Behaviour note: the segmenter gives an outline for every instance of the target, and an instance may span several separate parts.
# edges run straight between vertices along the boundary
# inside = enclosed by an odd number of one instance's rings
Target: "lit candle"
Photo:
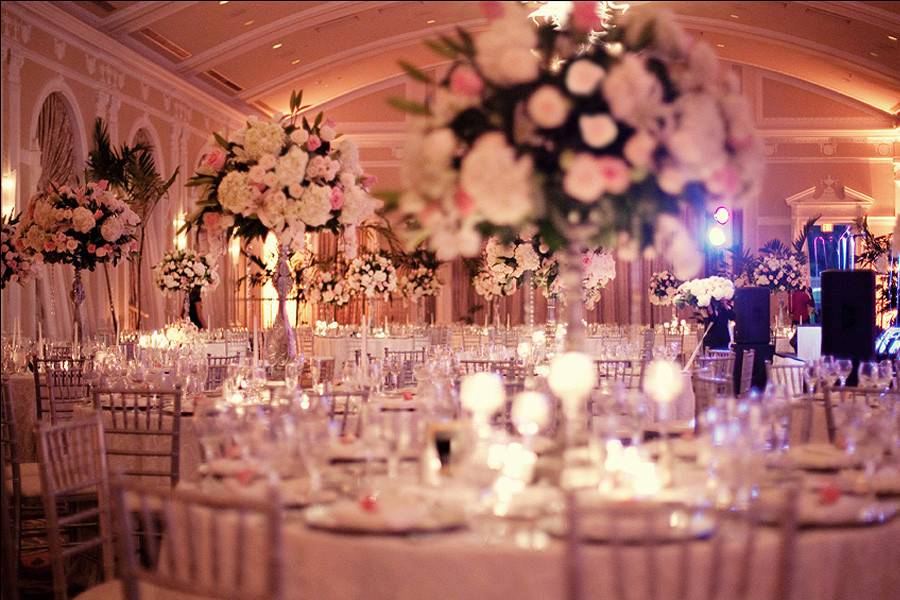
[[[654,360],[647,367],[642,386],[643,390],[659,407],[659,419],[667,419],[670,405],[682,392],[684,385],[681,369],[675,362],[667,360]]]
[[[562,402],[568,416],[578,414],[597,381],[596,369],[591,358],[586,354],[575,352],[567,352],[555,356],[550,366],[548,381],[551,390]]]
[[[42,328],[42,322],[38,320],[38,348],[39,358],[43,359],[44,357],[43,343]]]
[[[481,372],[468,375],[462,379],[460,387],[460,399],[462,407],[471,412],[480,423],[486,424],[491,416],[504,405],[505,397],[505,391],[501,377],[498,373]]]
[[[536,435],[541,430],[548,425],[550,418],[550,408],[548,400],[545,395],[535,391],[523,391],[516,395],[511,410],[511,419],[519,433],[528,437]]]

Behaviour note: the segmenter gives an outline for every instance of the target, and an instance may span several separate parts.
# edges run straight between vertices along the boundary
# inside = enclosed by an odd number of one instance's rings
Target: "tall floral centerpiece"
[[[409,255],[406,262],[402,266],[399,272],[397,288],[400,296],[412,306],[418,306],[419,300],[429,297],[437,296],[442,284],[436,275],[439,264],[433,253],[424,250],[420,250]]]
[[[616,268],[614,256],[609,250],[601,248],[583,252],[581,256],[582,274],[581,288],[582,292],[582,301],[588,309],[593,309],[599,301],[602,291],[610,281],[614,280],[616,276]],[[547,255],[541,259],[541,266],[537,273],[537,280],[546,298],[554,299],[562,292],[559,274],[559,262],[554,255]]]
[[[490,310],[485,316],[485,325],[487,325],[489,312],[493,314],[494,325],[499,327],[500,323],[499,308],[495,301],[499,298],[513,295],[518,290],[518,280],[508,275],[503,275],[489,267],[483,260],[472,278],[472,283],[474,291],[488,302]]]
[[[399,199],[399,208],[415,221],[412,233],[415,240],[425,239],[441,260],[478,254],[484,238],[495,234],[510,240],[526,228],[536,228],[551,251],[560,251],[561,282],[567,298],[568,349],[579,350],[584,343],[581,252],[590,245],[617,248],[621,257],[635,259],[641,248],[654,245],[683,279],[693,276],[703,267],[699,250],[677,217],[684,201],[699,207],[722,198],[738,199],[752,191],[759,179],[760,154],[751,113],[733,73],[721,68],[711,46],[690,39],[667,13],[633,10],[598,41],[590,32],[602,29],[594,2],[576,2],[561,28],[549,23],[535,25],[519,3],[485,2],[488,29],[476,38],[463,31],[428,44],[432,49],[453,61],[447,75],[439,81],[412,66],[404,65],[412,77],[434,87],[427,105],[398,100],[395,105],[419,116],[405,156],[405,192]]]
[[[296,342],[285,304],[292,280],[288,259],[292,251],[302,251],[306,233],[325,230],[344,235],[344,239],[355,239],[355,229],[373,216],[378,203],[368,192],[369,178],[362,172],[355,143],[339,136],[332,121],[320,113],[311,121],[303,116],[302,92],[291,94],[289,114],[269,120],[249,117],[245,126],[233,132],[228,138],[214,134],[216,146],[204,156],[199,169],[188,184],[204,189],[196,210],[189,220],[188,226],[202,226],[229,237],[234,236],[249,241],[274,234],[278,240],[279,256],[274,281],[279,300],[279,317],[276,322],[275,339],[280,351],[270,358],[275,365],[296,357]]]
[[[363,310],[367,326],[369,321],[368,308],[369,301],[380,299],[388,300],[391,294],[397,290],[398,277],[396,269],[390,257],[382,252],[373,252],[364,254],[353,259],[348,264],[346,274],[346,285],[351,295],[361,296],[363,301]]]
[[[166,294],[184,293],[184,304],[183,311],[185,320],[189,318],[190,300],[190,295],[196,288],[202,292],[216,288],[219,283],[219,277],[215,262],[210,255],[202,255],[190,249],[176,249],[165,254],[161,260],[154,267],[156,286]]]
[[[678,289],[682,282],[675,274],[668,270],[662,270],[652,274],[648,285],[649,299],[651,305],[662,307],[671,306],[674,318],[674,310],[675,300],[678,294]]]
[[[83,335],[82,305],[86,297],[82,277],[82,270],[92,271],[100,264],[116,264],[136,251],[138,246],[134,233],[140,223],[140,217],[102,181],[75,185],[63,185],[44,194],[37,194],[31,199],[19,225],[16,245],[26,253],[46,263],[73,265],[74,277],[71,295],[74,306],[75,322],[79,333]]]
[[[707,327],[703,342],[705,346],[716,348],[727,347],[730,339],[727,327],[728,318],[731,314],[735,287],[732,281],[723,277],[713,276],[684,282],[678,287],[675,302],[676,306],[686,306],[691,308],[696,319]]]
[[[0,289],[5,289],[8,283],[18,283],[23,285],[29,282],[34,275],[34,256],[21,249],[22,241],[16,234],[20,219],[20,215],[11,215],[0,216],[0,268]]]
[[[514,279],[519,287],[523,289],[525,296],[525,324],[531,330],[534,325],[534,287],[533,274],[540,266],[540,256],[537,250],[538,240],[531,230],[526,232],[506,244],[497,237],[492,237],[488,239],[484,252],[484,264],[496,277],[500,281]]]

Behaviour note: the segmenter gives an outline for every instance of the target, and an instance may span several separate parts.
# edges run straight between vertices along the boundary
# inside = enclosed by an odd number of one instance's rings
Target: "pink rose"
[[[87,244],[87,248],[88,252],[93,253],[94,253],[96,249],[96,245],[92,243]]]
[[[344,203],[344,198],[343,191],[338,187],[333,187],[331,190],[330,201],[332,210],[337,210],[341,209]]]
[[[96,249],[96,256],[101,257],[103,257],[107,255],[107,250],[105,246],[102,246]]]
[[[44,243],[44,251],[47,252],[53,251],[55,247],[54,243],[52,241],[48,241]]]
[[[601,27],[601,20],[597,13],[597,3],[593,1],[574,1],[573,7],[569,22],[572,27],[577,30],[583,32],[587,32],[593,30],[599,30]]]
[[[480,1],[480,7],[484,16],[489,20],[495,20],[501,18],[504,13],[504,8],[501,2],[497,1]]]
[[[462,216],[467,216],[471,214],[475,207],[475,203],[471,196],[459,187],[454,195],[454,203]]]
[[[620,194],[626,191],[630,185],[630,173],[626,164],[618,158],[606,157],[597,158],[597,164],[606,188],[609,192],[616,194]]]
[[[103,212],[99,209],[95,211],[93,217],[94,215],[95,220],[98,219],[99,219],[103,216]]]
[[[627,160],[633,165],[639,167],[647,166],[650,162],[656,147],[656,139],[650,134],[642,130],[637,132],[629,138],[624,147],[624,154]]]
[[[221,218],[221,213],[216,213],[208,212],[203,214],[203,224],[206,229],[211,230],[215,230],[218,228]]]
[[[471,67],[465,66],[461,66],[454,69],[450,77],[450,90],[455,94],[468,97],[476,97],[480,95],[483,89],[484,85],[483,81]]]
[[[580,153],[573,158],[571,162],[566,168],[566,172],[563,181],[563,189],[567,195],[583,203],[592,203],[598,200],[605,191],[604,181],[600,173],[598,162],[593,155],[586,153]]]
[[[376,184],[378,180],[376,176],[372,175],[364,175],[362,179],[362,185],[367,191]]]
[[[318,149],[321,145],[321,141],[318,136],[313,134],[314,135],[310,135],[306,143],[308,151],[314,151]]]
[[[219,148],[215,148],[204,155],[201,161],[203,167],[207,167],[216,172],[220,171],[224,166],[226,159],[226,155],[223,149]]]
[[[78,247],[78,243],[75,239],[71,239],[66,243],[66,247],[70,252],[74,252]]]

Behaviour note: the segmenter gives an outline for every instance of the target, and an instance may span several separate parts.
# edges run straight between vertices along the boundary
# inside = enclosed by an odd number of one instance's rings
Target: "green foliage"
[[[400,111],[415,115],[426,116],[431,115],[431,111],[425,104],[406,99],[405,98],[393,97],[388,100],[389,104]]]

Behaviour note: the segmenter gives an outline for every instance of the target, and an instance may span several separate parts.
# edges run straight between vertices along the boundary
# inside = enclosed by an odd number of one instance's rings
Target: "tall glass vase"
[[[583,269],[582,254],[577,246],[571,244],[563,251],[560,261],[559,275],[562,292],[565,304],[564,315],[566,326],[565,351],[570,352],[583,352],[586,344],[586,330],[584,320],[583,277]]]
[[[274,284],[278,298],[278,312],[272,326],[272,331],[268,337],[267,352],[269,364],[273,366],[281,366],[297,357],[297,349],[295,333],[290,321],[287,306],[287,295],[291,287],[292,279],[288,259],[291,250],[282,244],[279,248],[278,260],[274,280]]]
[[[524,273],[522,286],[525,294],[524,313],[524,320],[525,326],[529,339],[534,329],[535,291],[535,287],[532,272],[528,271]]]
[[[75,328],[73,336],[73,340],[76,345],[79,345],[83,339],[84,331],[83,323],[82,306],[86,298],[86,294],[82,279],[81,269],[75,267],[73,281],[70,296],[73,303],[74,315],[74,324]]]

